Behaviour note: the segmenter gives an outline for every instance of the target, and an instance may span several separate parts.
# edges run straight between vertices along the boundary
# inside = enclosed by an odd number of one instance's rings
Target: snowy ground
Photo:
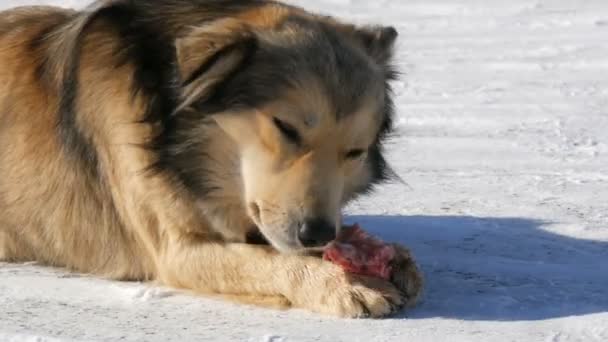
[[[427,286],[424,302],[414,310],[386,320],[336,320],[299,311],[279,312],[236,306],[142,284],[104,281],[32,265],[0,265],[0,340],[29,341],[83,340],[344,341],[608,341],[608,0],[573,1],[485,0],[300,0],[305,6],[360,22],[393,23],[402,32],[398,60],[405,75],[403,82],[395,84],[399,106],[398,130],[391,146],[391,161],[408,186],[397,184],[385,186],[374,196],[356,203],[349,211],[354,219],[388,240],[400,241],[412,248],[426,274]],[[2,7],[36,1],[2,0]]]

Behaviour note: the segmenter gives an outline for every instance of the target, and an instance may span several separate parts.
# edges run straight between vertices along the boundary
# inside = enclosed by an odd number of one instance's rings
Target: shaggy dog
[[[0,260],[17,262],[31,260],[120,280],[156,280],[167,285],[263,305],[282,304],[345,317],[384,316],[414,302],[421,290],[421,277],[407,250],[399,247],[400,261],[391,281],[350,274],[310,253],[334,239],[341,226],[341,208],[350,200],[391,175],[382,154],[382,142],[391,128],[392,103],[389,81],[396,76],[389,63],[397,32],[391,27],[358,27],[270,0],[113,0],[97,2],[82,12],[43,6],[17,8],[0,13]]]

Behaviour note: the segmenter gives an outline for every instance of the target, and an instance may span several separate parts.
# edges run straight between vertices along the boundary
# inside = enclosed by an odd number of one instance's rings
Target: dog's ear
[[[248,57],[252,55],[257,45],[255,36],[245,24],[231,19],[217,21],[212,24],[196,28],[191,31],[185,36],[176,41],[177,64],[180,75],[182,92],[180,108],[187,107],[197,100],[208,96],[213,92],[214,88],[244,65]]]
[[[364,48],[372,58],[374,58],[381,65],[388,63],[392,56],[395,43],[398,36],[397,30],[393,27],[374,26],[372,27],[363,27],[357,29],[356,33]]]

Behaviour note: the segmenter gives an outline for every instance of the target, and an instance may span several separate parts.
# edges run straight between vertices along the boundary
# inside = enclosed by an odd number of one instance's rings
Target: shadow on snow
[[[458,216],[350,216],[345,221],[359,223],[367,230],[389,241],[400,242],[411,249],[425,276],[425,293],[421,302],[417,307],[394,317],[410,319],[440,317],[470,320],[495,320],[502,321],[535,320],[608,312],[608,243],[567,237],[549,232],[543,229],[547,222],[522,218],[501,218]]]

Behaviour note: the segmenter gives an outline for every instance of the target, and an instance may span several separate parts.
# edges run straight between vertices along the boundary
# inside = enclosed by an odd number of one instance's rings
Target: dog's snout
[[[325,245],[336,238],[336,229],[333,223],[324,219],[316,218],[315,219],[307,220],[300,228],[298,232],[298,237],[301,243],[305,247],[319,247]]]

